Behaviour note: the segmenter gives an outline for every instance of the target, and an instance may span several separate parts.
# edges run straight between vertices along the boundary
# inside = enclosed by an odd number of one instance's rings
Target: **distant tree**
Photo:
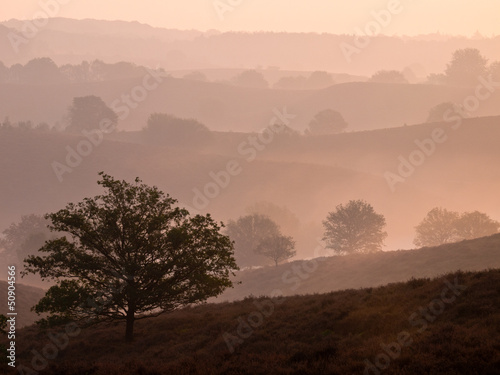
[[[230,276],[237,268],[233,256],[233,246],[231,240],[220,232],[222,225],[215,222],[210,215],[190,217],[187,211],[176,206],[177,201],[156,188],[145,185],[137,178],[135,184],[117,180],[101,172],[102,178],[98,183],[106,189],[106,193],[75,204],[71,203],[58,212],[46,215],[52,222],[51,229],[68,234],[48,242],[39,250],[47,256],[31,256],[27,259],[24,273],[39,273],[42,278],[56,280],[56,285],[51,287],[34,309],[36,313],[49,313],[48,322],[81,321],[90,324],[106,321],[126,321],[125,337],[128,342],[133,339],[134,321],[154,317],[193,303],[202,302],[211,297],[219,295],[226,288],[232,286]]]
[[[487,66],[487,59],[483,57],[478,49],[470,48],[456,50],[453,54],[451,62],[447,66],[445,73],[446,79],[448,83],[453,84],[467,86],[476,85],[480,76],[486,76],[488,71]]]
[[[450,102],[443,102],[431,108],[428,115],[426,122],[430,123],[431,122],[441,122],[445,121],[445,115],[448,113],[456,113],[460,114],[464,117],[466,117],[465,113],[462,107],[456,103]]]
[[[271,202],[265,201],[259,201],[247,207],[245,210],[248,214],[258,214],[266,216],[276,223],[281,229],[284,233],[289,234],[294,234],[298,232],[300,225],[300,221],[298,217],[291,211],[286,207],[279,206]]]
[[[58,66],[49,58],[37,58],[30,61],[22,68],[20,79],[21,83],[34,84],[51,84],[64,82],[64,77],[59,70]]]
[[[198,71],[194,71],[189,73],[188,73],[183,76],[183,79],[190,80],[194,81],[207,82],[208,80],[207,76],[202,72]]]
[[[500,61],[496,61],[492,63],[491,63],[489,67],[489,74],[493,75],[492,76],[493,81],[497,82],[500,81]]]
[[[500,229],[500,223],[490,218],[487,214],[476,211],[472,212],[467,212],[460,215],[455,224],[458,238],[466,240],[488,236],[498,233]]]
[[[337,111],[330,109],[319,111],[309,123],[309,128],[306,132],[306,134],[315,135],[323,135],[336,134],[341,132],[345,130],[348,125],[341,114]]]
[[[69,109],[69,115],[70,123],[66,130],[72,132],[80,132],[84,130],[89,130],[100,129],[102,121],[111,124],[113,127],[117,125],[118,118],[117,114],[105,104],[103,100],[99,97],[91,95],[93,96],[78,97],[74,97],[72,105]]]
[[[428,246],[437,246],[442,244],[454,242],[459,239],[456,228],[456,223],[459,218],[459,213],[447,210],[442,208],[437,207],[430,210],[423,220],[416,228],[416,236],[414,240],[414,244],[421,247]]]
[[[42,216],[31,214],[32,215],[22,216],[21,221],[17,223],[12,223],[8,228],[3,231],[3,237],[0,241],[0,247],[5,248],[8,255],[15,256],[21,261],[30,255],[37,254],[39,248],[48,240],[54,237],[54,234],[48,229],[49,221]]]
[[[395,70],[381,70],[377,72],[369,79],[370,82],[391,83],[408,83],[408,82],[403,73]]]
[[[269,84],[261,73],[255,70],[247,70],[234,77],[232,81],[235,85],[243,87],[254,88],[268,88]]]
[[[312,89],[319,89],[328,87],[334,84],[334,82],[332,76],[328,73],[324,71],[314,71],[309,77],[307,80],[307,88]]]
[[[433,73],[427,76],[427,83],[435,85],[440,85],[445,84],[447,83],[447,79],[445,75],[446,74],[438,73]]]
[[[207,127],[196,120],[192,119],[182,119],[169,114],[155,113],[150,115],[146,126],[143,130],[144,136],[149,143],[182,147],[196,147],[205,142],[212,137],[212,133]]]
[[[289,259],[295,256],[296,252],[294,251],[295,243],[290,236],[277,235],[273,235],[264,238],[260,241],[257,247],[256,252],[260,254],[273,260],[276,267],[281,262],[285,260]]]
[[[258,214],[251,214],[239,218],[235,221],[233,220],[229,221],[227,225],[226,234],[234,241],[236,262],[240,267],[259,266],[267,264],[265,258],[257,252],[258,246],[263,239],[281,235],[279,227],[276,223],[266,216]]]
[[[323,223],[325,228],[325,232],[323,240],[327,242],[327,248],[332,248],[337,254],[370,253],[380,251],[387,234],[384,230],[386,223],[384,216],[376,213],[371,205],[362,200],[351,200],[345,205],[338,205],[335,211],[329,213],[327,218]]]

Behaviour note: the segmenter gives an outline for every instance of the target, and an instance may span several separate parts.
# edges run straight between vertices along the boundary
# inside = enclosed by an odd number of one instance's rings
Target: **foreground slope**
[[[405,283],[392,284],[374,289],[340,291],[321,295],[298,296],[272,300],[249,298],[239,302],[201,306],[182,310],[159,318],[137,322],[136,341],[127,345],[123,340],[124,327],[120,325],[86,328],[70,339],[67,348],[48,361],[38,363],[44,374],[316,374],[342,374],[383,373],[376,366],[384,369],[383,374],[415,375],[422,374],[500,374],[500,270],[491,270],[482,272],[449,274],[435,279],[413,279]],[[18,340],[18,364],[29,368],[35,352],[41,353],[49,344],[48,333],[32,327],[21,330]]]

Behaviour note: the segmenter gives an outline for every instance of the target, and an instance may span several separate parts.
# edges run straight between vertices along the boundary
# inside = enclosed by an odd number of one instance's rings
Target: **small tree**
[[[263,239],[280,235],[280,230],[277,224],[268,217],[260,214],[251,214],[239,218],[235,221],[228,221],[226,233],[234,242],[236,263],[241,267],[256,266],[264,265],[266,261],[264,256],[257,252],[257,248]]]
[[[428,115],[426,122],[444,122],[446,113],[451,114],[455,113],[459,114],[463,117],[468,117],[461,106],[452,102],[444,102],[431,108]]]
[[[405,83],[407,84],[408,82],[403,73],[395,70],[386,71],[388,70],[381,70],[377,72],[370,78],[369,82],[390,83]]]
[[[321,111],[316,114],[309,124],[309,129],[305,134],[317,135],[321,135],[336,134],[341,132],[345,130],[348,125],[341,114],[337,111],[331,109],[327,109]]]
[[[261,240],[257,248],[257,252],[273,260],[276,266],[278,266],[279,262],[289,259],[296,255],[295,250],[294,252],[295,244],[291,236],[274,235],[265,238]]]
[[[471,239],[488,236],[498,233],[500,228],[500,223],[490,218],[487,214],[476,211],[472,212],[467,212],[462,214],[457,220],[455,224],[456,228],[456,232],[459,239]]]
[[[447,82],[452,84],[468,86],[477,84],[480,76],[484,76],[488,73],[487,64],[487,59],[483,57],[478,49],[470,48],[456,50],[453,54],[452,59],[447,66],[445,73]]]
[[[117,114],[112,109],[108,107],[100,97],[95,96],[80,97],[74,97],[72,105],[69,109],[69,113],[70,123],[66,130],[73,132],[80,132],[83,130],[96,130],[101,128],[101,124],[105,123],[106,128],[112,128],[117,125],[118,118]]]
[[[24,273],[39,273],[42,278],[56,280],[56,285],[50,288],[45,296],[34,308],[37,313],[50,312],[49,321],[84,320],[88,325],[104,321],[124,320],[126,324],[126,341],[132,341],[134,322],[139,319],[154,317],[190,304],[204,301],[208,298],[220,294],[226,288],[232,286],[229,276],[237,268],[233,256],[233,246],[230,239],[220,233],[222,225],[217,224],[209,215],[190,217],[186,210],[175,207],[176,201],[156,188],[141,184],[138,178],[134,184],[116,180],[101,172],[102,179],[97,183],[107,190],[105,194],[86,199],[76,204],[68,204],[66,208],[46,216],[52,221],[51,229],[67,233],[69,237],[65,236],[47,242],[39,251],[49,254],[43,257],[31,256],[27,259]]]
[[[418,246],[436,246],[447,243],[455,242],[458,238],[456,227],[456,223],[459,217],[459,213],[440,208],[435,208],[428,212],[428,213],[421,223],[416,228],[416,236],[413,243]]]
[[[233,83],[238,86],[252,88],[258,88],[263,89],[268,88],[269,84],[261,73],[255,70],[248,70],[242,72],[232,79]]]
[[[384,230],[386,223],[384,216],[376,213],[371,205],[362,200],[351,200],[345,206],[341,204],[337,206],[335,211],[329,213],[327,218],[323,223],[325,228],[325,232],[323,240],[327,242],[327,247],[332,249],[339,254],[364,253],[368,253],[380,251],[387,234]]]

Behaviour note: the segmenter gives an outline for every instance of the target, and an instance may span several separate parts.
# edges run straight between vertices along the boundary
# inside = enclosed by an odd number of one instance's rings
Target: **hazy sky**
[[[452,34],[472,35],[477,30],[485,36],[500,35],[500,0],[494,0],[318,0],[0,0],[1,10],[0,17],[4,20],[15,18],[21,19],[32,18],[41,8],[40,4],[58,1],[64,4],[56,16],[82,19],[80,18],[135,20],[155,26],[171,28],[204,30],[213,29],[221,30],[314,32],[343,33],[354,33],[356,27],[363,29],[368,22],[374,18],[371,12],[387,9],[389,2],[400,2],[401,12],[393,16],[388,25],[381,28],[384,34],[414,35],[437,32]],[[222,8],[224,4],[236,4],[226,6],[226,10],[221,18],[214,9],[217,4]]]

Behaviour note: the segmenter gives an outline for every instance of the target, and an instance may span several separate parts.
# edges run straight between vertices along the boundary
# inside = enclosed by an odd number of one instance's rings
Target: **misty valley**
[[[500,374],[500,56],[498,23],[488,21],[499,5],[456,5],[431,33],[422,18],[427,17],[431,26],[442,16],[441,5],[393,0],[355,6],[319,1],[316,9],[299,4],[226,1],[160,4],[146,0],[147,6],[75,1],[43,0],[36,5],[10,4],[0,25],[0,363],[4,374],[297,374]],[[469,13],[482,14],[484,25],[468,20],[460,27],[451,20]],[[273,27],[265,14],[283,14]],[[18,14],[22,10],[35,16],[24,19]]]

